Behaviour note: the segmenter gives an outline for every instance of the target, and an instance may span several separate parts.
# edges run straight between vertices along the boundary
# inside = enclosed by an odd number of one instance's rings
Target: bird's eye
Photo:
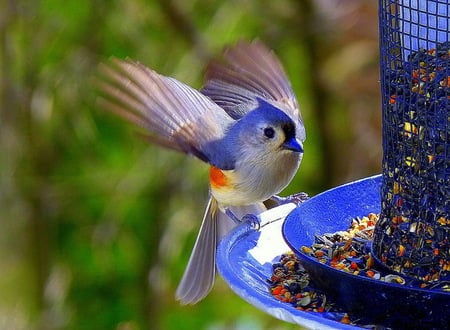
[[[275,135],[275,131],[272,127],[268,127],[264,129],[264,134],[267,138],[272,139]]]

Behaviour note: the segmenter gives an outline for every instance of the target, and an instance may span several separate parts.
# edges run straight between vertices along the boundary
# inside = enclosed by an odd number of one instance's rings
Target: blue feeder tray
[[[272,264],[279,261],[280,256],[291,249],[295,252],[309,273],[316,287],[322,290],[344,310],[360,317],[361,325],[368,324],[388,325],[394,328],[425,329],[444,329],[450,324],[450,293],[438,291],[413,288],[349,274],[319,263],[316,259],[300,252],[301,246],[313,244],[314,235],[334,232],[347,229],[352,218],[380,212],[380,194],[381,176],[375,176],[338,187],[313,197],[296,208],[294,204],[286,204],[260,214],[261,228],[257,231],[247,224],[240,225],[220,242],[217,254],[217,263],[218,271],[234,292],[251,304],[263,311],[281,320],[298,324],[310,329],[359,329],[360,327],[339,323],[342,314],[334,313],[319,313],[300,311],[289,304],[276,300],[269,292],[270,287],[267,281],[272,275]]]
[[[358,317],[362,324],[375,324],[400,329],[442,329],[450,327],[450,293],[440,290],[432,290],[385,282],[367,277],[358,276],[338,270],[319,262],[313,257],[301,252],[301,246],[310,246],[314,241],[314,235],[319,234],[331,233],[347,229],[352,218],[366,216],[371,212],[380,213],[380,194],[381,176],[376,176],[358,181],[335,188],[318,195],[305,202],[288,215],[283,225],[283,235],[287,243],[296,254],[304,268],[308,271],[315,286],[327,294],[327,297],[353,316]]]
[[[286,204],[266,211],[259,216],[262,225],[259,231],[255,230],[247,223],[243,223],[221,240],[217,253],[217,268],[222,277],[236,294],[259,309],[281,320],[303,326],[310,329],[358,329],[360,328],[338,322],[343,313],[316,313],[297,310],[291,305],[277,300],[270,294],[270,286],[267,281],[272,275],[273,263],[279,261],[280,256],[291,250],[282,237],[282,225],[286,216],[297,207],[293,204]]]

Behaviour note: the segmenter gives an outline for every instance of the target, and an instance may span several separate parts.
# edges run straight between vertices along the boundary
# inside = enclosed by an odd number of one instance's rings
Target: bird
[[[150,142],[160,146],[193,156],[209,165],[209,196],[199,232],[189,260],[175,295],[181,304],[194,304],[206,297],[213,287],[216,274],[215,259],[217,244],[222,237],[244,219],[254,219],[256,215],[267,209],[264,202],[271,199],[281,204],[285,199],[277,195],[291,182],[299,167],[304,154],[303,145],[306,138],[305,128],[297,100],[289,80],[276,54],[260,40],[250,41],[241,40],[230,46],[226,47],[220,60],[212,60],[206,68],[204,85],[199,91],[173,78],[160,74],[137,61],[112,57],[109,62],[100,64],[98,84],[101,106],[133,124],[142,128],[146,139]]]

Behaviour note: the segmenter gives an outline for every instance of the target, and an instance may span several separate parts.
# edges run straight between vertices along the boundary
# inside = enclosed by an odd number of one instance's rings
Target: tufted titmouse
[[[276,56],[259,41],[247,42],[242,41],[224,51],[224,62],[212,62],[207,69],[205,85],[200,92],[172,78],[161,75],[139,63],[129,60],[111,59],[111,65],[101,65],[102,78],[99,85],[104,95],[102,99],[103,106],[129,121],[146,129],[149,141],[167,148],[190,154],[211,165],[209,174],[210,184],[210,196],[199,233],[185,272],[175,295],[183,304],[193,304],[204,298],[210,291],[214,282],[216,245],[219,239],[235,225],[236,221],[247,214],[258,214],[266,209],[263,202],[278,193],[289,184],[296,172],[302,159],[305,131],[297,101],[284,71]]]

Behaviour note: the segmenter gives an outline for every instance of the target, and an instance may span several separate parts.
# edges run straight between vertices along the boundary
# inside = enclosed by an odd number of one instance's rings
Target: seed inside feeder
[[[444,42],[429,50],[421,49],[410,54],[406,61],[397,60],[394,65],[387,65],[383,72],[383,148],[382,214],[374,235],[374,250],[378,258],[390,268],[423,281],[450,281],[450,123],[450,42]]]

